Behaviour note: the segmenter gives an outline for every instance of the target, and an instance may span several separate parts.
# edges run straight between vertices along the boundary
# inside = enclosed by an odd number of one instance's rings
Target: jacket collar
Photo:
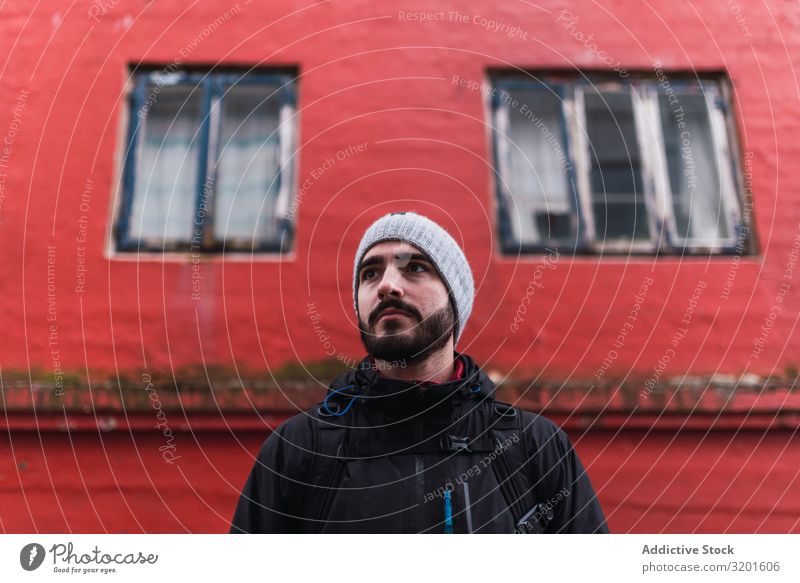
[[[447,382],[461,380],[464,378],[464,373],[465,367],[463,359],[455,355],[454,360],[454,372],[448,380],[443,382]],[[421,382],[415,379],[414,383],[420,385],[443,384],[430,381]],[[369,363],[374,370],[375,368],[375,359],[370,354],[367,358]],[[375,369],[379,376],[383,377],[385,376],[380,370]]]
[[[362,359],[356,370],[342,373],[331,384],[327,394],[336,393],[342,395],[358,396],[363,404],[374,405],[395,403],[397,399],[404,401],[413,400],[417,402],[430,400],[441,401],[449,397],[470,398],[494,398],[495,386],[491,380],[470,356],[454,351],[454,357],[461,360],[463,364],[463,373],[462,378],[441,383],[422,383],[392,379],[382,376],[374,367],[369,356]]]

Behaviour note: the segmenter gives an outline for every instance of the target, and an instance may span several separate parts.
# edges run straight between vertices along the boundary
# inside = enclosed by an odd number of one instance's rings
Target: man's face
[[[453,333],[455,322],[455,315],[450,302],[447,289],[433,265],[421,251],[408,243],[397,241],[387,241],[374,245],[365,255],[360,267],[358,292],[359,324],[362,340],[368,353],[378,359],[386,361],[404,361],[411,364],[425,360],[427,356],[445,346]]]

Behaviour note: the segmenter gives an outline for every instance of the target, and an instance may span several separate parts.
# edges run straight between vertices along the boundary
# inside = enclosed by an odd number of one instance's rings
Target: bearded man
[[[541,416],[495,400],[495,385],[470,356],[454,351],[471,314],[475,292],[472,271],[460,246],[441,226],[413,211],[386,214],[367,229],[355,255],[353,285],[354,305],[366,354],[356,370],[345,372],[331,384],[324,402],[287,420],[265,440],[242,492],[230,529],[237,533],[608,533],[606,521],[589,479],[568,437],[556,424]]]

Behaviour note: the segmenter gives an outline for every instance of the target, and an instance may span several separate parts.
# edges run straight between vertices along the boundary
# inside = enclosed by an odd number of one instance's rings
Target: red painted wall
[[[362,353],[352,306],[352,259],[362,231],[377,217],[400,208],[412,208],[440,222],[462,243],[479,286],[474,310],[459,347],[488,368],[561,380],[590,380],[608,354],[646,276],[654,278],[633,331],[605,376],[613,381],[648,376],[668,349],[698,280],[708,281],[688,333],[661,376],[783,375],[800,365],[800,337],[794,333],[799,311],[800,272],[787,272],[800,226],[800,176],[795,170],[800,113],[795,69],[800,53],[800,11],[794,3],[772,0],[762,5],[704,0],[676,7],[621,1],[470,2],[404,3],[353,1],[312,4],[299,2],[80,2],[70,5],[50,0],[32,8],[11,2],[0,9],[0,140],[5,140],[0,196],[0,374],[17,376],[60,368],[81,384],[139,371],[169,371],[200,364],[219,365],[235,379],[234,366],[258,371],[327,358],[305,307],[313,300],[336,354],[358,359]],[[599,58],[557,21],[563,9],[579,17],[576,28],[629,70],[649,71],[656,60],[668,71],[726,71],[734,86],[742,156],[750,160],[757,255],[740,258],[564,257],[549,271],[519,334],[509,328],[540,257],[504,258],[498,255],[488,118],[481,94],[452,84],[453,75],[481,82],[491,67],[605,70]],[[203,263],[200,300],[192,300],[192,265],[188,257],[116,256],[108,250],[124,140],[127,67],[138,62],[167,65],[177,58],[196,65],[288,65],[300,68],[298,184],[338,151],[365,143],[366,150],[336,164],[308,187],[298,205],[296,249],[287,257],[215,258]],[[161,530],[220,530],[232,507],[230,485],[205,472],[212,503],[178,503],[179,520],[168,514],[149,523],[142,510],[109,510],[100,521],[66,494],[71,518],[64,520],[51,491],[36,506],[42,515],[34,524],[18,506],[3,527],[14,529],[78,530]],[[644,486],[628,499],[621,492],[637,475],[632,463],[674,475],[658,458],[661,442],[654,442],[613,478],[619,449],[613,437],[598,433],[584,448],[599,460],[592,478],[612,489],[601,495],[606,506],[619,509],[610,522],[618,530],[657,531],[663,520],[646,521]],[[262,434],[248,434],[242,448],[232,435],[212,435],[193,455],[206,456],[238,489]],[[773,476],[773,463],[791,436],[771,431],[742,475],[767,471],[777,493],[784,484],[798,490],[790,473]],[[702,443],[704,456],[718,456],[726,435],[706,439],[683,435],[667,456],[673,465]],[[758,521],[713,514],[698,528],[749,531]],[[79,437],[90,472],[110,472],[94,436]],[[179,500],[195,480],[164,475],[163,463],[157,471],[170,495]],[[67,451],[63,435],[47,435],[43,448],[57,457]],[[677,509],[669,529],[692,530],[693,516]],[[32,457],[39,447],[37,439],[18,432],[13,440]],[[481,23],[483,18],[521,28],[514,39]],[[409,21],[403,13],[443,11],[445,20]],[[111,440],[119,458],[136,453],[124,435]],[[798,526],[772,514],[767,531],[785,531]],[[108,473],[108,508],[120,508],[121,497]],[[81,473],[58,468],[79,498]],[[740,479],[730,510],[745,499],[752,482]],[[137,465],[120,467],[126,481],[146,481]],[[763,353],[750,356],[766,322],[769,326]],[[85,265],[85,290],[76,294],[79,265]],[[722,459],[726,472],[738,467],[728,452]],[[736,275],[728,297],[722,293],[732,269]],[[712,481],[719,488],[729,478],[722,470]],[[467,23],[448,20],[454,11],[467,16]],[[779,303],[778,290],[784,282],[791,286]]]
[[[263,438],[263,433],[251,432],[202,432],[182,435],[179,442],[180,463],[165,465],[158,451],[161,440],[150,433],[115,432],[108,434],[78,432],[68,439],[65,434],[20,432],[14,436],[12,453],[7,434],[0,437],[0,514],[6,532],[227,532],[238,496]],[[612,533],[800,533],[800,502],[796,495],[800,462],[798,437],[789,431],[702,432],[694,431],[627,431],[622,435],[599,430],[585,434],[570,432],[600,499]]]
[[[284,362],[326,357],[306,314],[305,302],[314,300],[337,350],[353,358],[362,354],[350,301],[352,257],[360,235],[372,220],[393,208],[414,208],[442,222],[465,247],[479,286],[475,309],[459,348],[502,369],[544,370],[549,377],[591,377],[610,348],[645,276],[655,277],[638,323],[608,375],[650,370],[665,351],[698,279],[709,281],[690,331],[668,368],[672,373],[773,373],[798,362],[799,336],[792,334],[799,310],[795,280],[760,357],[746,366],[756,338],[774,302],[800,218],[798,176],[793,167],[800,110],[793,68],[798,53],[797,7],[781,1],[743,8],[751,36],[745,36],[725,2],[694,2],[684,10],[650,9],[638,3],[545,2],[540,9],[521,2],[472,2],[467,13],[521,26],[530,40],[509,37],[476,24],[401,21],[394,2],[336,2],[309,7],[301,3],[244,3],[205,38],[201,32],[231,8],[226,3],[147,3],[124,0],[90,19],[91,3],[44,3],[32,13],[20,6],[4,7],[0,25],[0,49],[5,56],[1,90],[0,135],[11,126],[11,108],[22,89],[29,92],[20,128],[13,142],[0,228],[0,311],[7,322],[0,345],[4,368],[52,367],[48,343],[47,244],[54,243],[57,340],[64,369],[110,371],[143,367],[174,367],[201,362],[274,367]],[[525,322],[526,333],[510,334],[509,327],[539,258],[505,259],[492,252],[496,238],[487,118],[480,93],[453,85],[452,75],[482,81],[488,67],[603,68],[603,64],[556,19],[563,8],[581,17],[574,30],[593,35],[597,45],[631,69],[649,70],[656,59],[671,71],[727,70],[735,86],[743,149],[751,153],[755,224],[760,256],[741,258],[729,299],[720,298],[732,259],[565,258],[545,276],[546,290]],[[105,252],[119,173],[127,65],[139,62],[170,64],[176,58],[194,64],[298,65],[300,122],[299,183],[341,148],[366,143],[366,151],[339,163],[312,184],[299,203],[296,250],[291,257],[239,261],[216,259],[202,266],[201,300],[191,301],[191,263],[186,259],[109,259]],[[80,203],[88,180],[92,183],[87,225],[85,293],[75,294]],[[436,10],[467,12],[459,3],[441,3]],[[427,9],[430,3],[403,4],[403,13]]]

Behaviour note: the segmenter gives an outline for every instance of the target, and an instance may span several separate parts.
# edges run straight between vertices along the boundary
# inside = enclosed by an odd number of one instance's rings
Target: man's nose
[[[404,294],[400,277],[400,274],[397,269],[389,268],[384,271],[382,278],[378,287],[378,294],[380,301],[390,296],[395,297],[402,297]]]

